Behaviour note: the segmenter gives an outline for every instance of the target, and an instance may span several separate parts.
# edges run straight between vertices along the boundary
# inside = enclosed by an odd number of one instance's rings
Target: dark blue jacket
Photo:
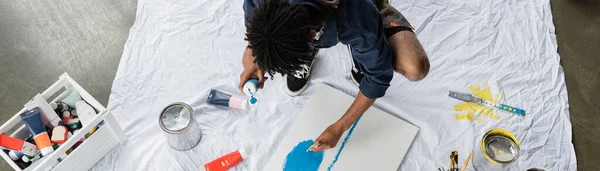
[[[360,91],[368,98],[378,98],[383,96],[390,85],[393,75],[392,54],[384,34],[384,29],[381,15],[372,0],[341,0],[337,9],[330,8],[314,2],[310,0],[289,0],[289,3],[310,5],[319,8],[325,15],[325,22],[323,34],[315,44],[321,46],[332,46],[338,43],[338,39],[341,43],[351,46],[353,56],[361,65],[361,70],[365,75],[359,86]],[[260,5],[261,0],[245,0],[243,7],[244,8],[246,20],[250,19],[252,15],[252,9]]]

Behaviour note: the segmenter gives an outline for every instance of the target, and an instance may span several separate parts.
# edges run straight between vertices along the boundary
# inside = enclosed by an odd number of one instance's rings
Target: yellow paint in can
[[[506,130],[498,128],[496,128],[487,132],[483,137],[481,143],[481,148],[482,152],[486,159],[487,159],[494,164],[498,166],[499,162],[504,163],[510,163],[517,159],[519,155],[519,143],[517,139],[513,134]],[[506,155],[512,155],[514,156],[511,160],[507,161],[500,161],[496,159],[493,159],[488,153],[488,148],[486,148],[490,145],[485,143],[488,142],[490,138],[498,138],[503,139],[503,138],[507,139],[513,143],[517,147],[504,147],[507,149],[511,149],[516,148],[516,150],[515,151],[498,149],[497,151],[493,152],[494,153],[501,154],[510,153]],[[515,153],[517,154],[512,154]]]

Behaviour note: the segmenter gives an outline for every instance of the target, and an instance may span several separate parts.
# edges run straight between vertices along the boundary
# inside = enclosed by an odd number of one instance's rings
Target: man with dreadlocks
[[[244,70],[240,76],[240,92],[245,81],[251,78],[259,78],[260,86],[263,87],[265,71],[271,75],[279,73],[285,76],[287,90],[288,94],[295,96],[301,94],[305,89],[309,81],[311,68],[318,48],[330,47],[340,42],[347,45],[353,61],[353,67],[350,72],[352,79],[359,87],[359,92],[354,102],[340,119],[324,130],[311,147],[312,151],[320,151],[335,147],[342,134],[373,104],[376,99],[383,96],[390,85],[394,71],[399,73],[411,81],[417,81],[423,79],[429,71],[429,61],[421,45],[416,38],[411,26],[401,13],[392,7],[387,0],[245,0],[244,7],[247,31],[246,38],[248,45],[242,59]]]

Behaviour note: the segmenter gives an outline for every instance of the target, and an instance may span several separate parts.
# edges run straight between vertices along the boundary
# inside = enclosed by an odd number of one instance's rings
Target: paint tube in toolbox
[[[76,103],[76,105],[77,115],[83,127],[84,126],[90,124],[93,120],[94,118],[97,114],[94,108],[88,104],[83,100],[81,100]]]
[[[46,156],[52,153],[54,150],[52,149],[50,139],[41,118],[39,109],[40,108],[36,107],[31,110],[25,112],[19,115],[29,130],[31,135],[32,135],[36,145],[43,155]]]
[[[39,152],[38,148],[33,144],[20,139],[15,138],[5,135],[0,135],[0,146],[10,149],[15,150],[24,154],[33,156],[34,155],[38,154]]]
[[[25,108],[32,110],[35,108],[39,111],[41,120],[43,124],[51,128],[58,125],[58,120],[59,122],[61,118],[59,116],[52,108],[47,102],[45,98],[40,94],[37,94],[34,98],[27,103],[25,104]]]

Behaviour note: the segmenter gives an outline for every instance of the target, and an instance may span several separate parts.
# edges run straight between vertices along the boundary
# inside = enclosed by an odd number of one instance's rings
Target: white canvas
[[[418,127],[374,107],[372,107],[364,113],[347,142],[332,170],[348,171],[381,170],[397,170],[404,156],[418,131]],[[266,167],[265,171],[280,171],[287,155],[298,143],[310,139],[314,140],[329,126],[341,117],[352,103],[355,98],[324,84],[317,85],[316,91],[302,111],[302,112],[289,131]],[[327,170],[342,144],[343,140],[349,132],[347,130],[342,136],[336,147],[325,151],[324,158],[319,168],[320,171]]]

